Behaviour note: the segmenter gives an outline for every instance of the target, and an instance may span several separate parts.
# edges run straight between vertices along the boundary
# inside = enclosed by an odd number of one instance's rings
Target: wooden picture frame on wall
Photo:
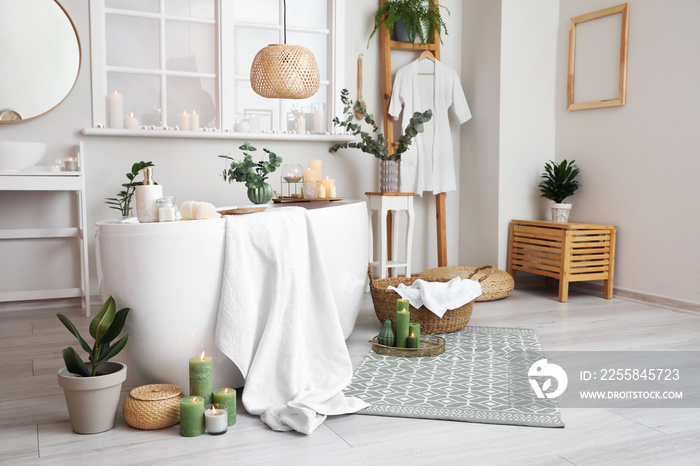
[[[626,97],[627,57],[629,22],[629,3],[619,5],[569,19],[569,52],[567,86],[567,111],[618,106],[625,105]],[[617,85],[617,96],[613,98],[607,98],[599,100],[590,100],[576,103],[574,94],[575,62],[577,49],[576,34],[578,24],[614,15],[620,13],[621,19],[619,50],[619,79]],[[587,46],[600,48],[603,50],[593,50],[588,55],[594,55],[598,52],[604,52],[608,44],[589,44],[581,41],[578,45],[580,49]],[[585,79],[584,73],[579,73],[579,79]]]

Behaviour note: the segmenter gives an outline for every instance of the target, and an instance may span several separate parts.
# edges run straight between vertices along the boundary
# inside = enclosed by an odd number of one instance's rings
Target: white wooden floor
[[[57,386],[56,371],[62,364],[60,350],[75,341],[55,317],[56,311],[48,309],[0,313],[0,464],[175,464],[467,464],[599,465],[604,464],[700,464],[700,409],[637,409],[631,410],[563,409],[564,429],[552,429],[354,415],[331,417],[313,435],[273,432],[238,406],[238,424],[224,436],[179,437],[179,426],[157,431],[138,431],[127,426],[120,414],[115,429],[95,436],[72,434],[61,389]],[[519,288],[506,300],[476,304],[470,325],[536,328],[544,350],[700,350],[700,314],[670,310],[619,299],[607,300],[572,290],[568,303],[558,303],[555,289]],[[347,341],[353,362],[357,367],[369,348],[367,341],[381,329],[367,294],[355,331]],[[64,310],[82,330],[89,324],[79,308]],[[134,385],[126,383],[123,397]]]

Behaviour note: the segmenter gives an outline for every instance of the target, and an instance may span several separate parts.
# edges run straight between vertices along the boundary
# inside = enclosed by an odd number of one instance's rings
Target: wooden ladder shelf
[[[435,31],[432,42],[427,44],[413,44],[406,42],[391,40],[388,29],[383,24],[380,28],[381,70],[383,105],[383,111],[384,133],[387,139],[392,142],[389,148],[390,154],[396,149],[394,134],[393,119],[388,112],[392,91],[392,61],[391,54],[393,50],[415,52],[430,51],[436,59],[440,61],[440,44],[439,31]],[[435,195],[436,209],[438,266],[447,266],[446,231],[445,193],[439,193]],[[388,0],[379,0],[379,6],[384,3]],[[438,0],[434,0],[435,5],[439,4]]]

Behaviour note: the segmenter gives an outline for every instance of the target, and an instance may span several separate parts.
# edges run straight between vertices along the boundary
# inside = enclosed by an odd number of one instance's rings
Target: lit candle
[[[65,171],[78,171],[78,163],[76,159],[72,157],[68,157],[64,162],[64,167]]]
[[[124,129],[123,106],[123,95],[116,91],[110,95],[110,128]]]
[[[198,115],[194,110],[190,116],[189,130],[197,131],[200,130],[200,118],[199,113]]]
[[[312,160],[310,161],[309,162],[309,168],[318,172],[318,178],[313,181],[320,181],[322,177],[322,161],[320,160]]]
[[[193,437],[198,436],[204,433],[204,398],[197,396],[191,396],[180,399],[180,435],[186,437]]]
[[[319,187],[318,194],[318,198],[319,198],[323,199],[327,197],[326,191],[327,192],[326,188],[322,183]]]
[[[397,299],[396,326],[396,340],[395,345],[399,348],[406,348],[407,340],[409,332],[410,312],[408,311],[409,305],[409,301],[406,299]]]
[[[126,120],[125,127],[128,129],[139,129],[140,124],[138,119],[134,115],[132,111],[127,117]]]
[[[406,348],[418,348],[417,340],[416,337],[414,333],[410,333],[408,337],[407,338],[406,344]]]
[[[320,181],[320,173],[310,168],[306,170],[304,170],[303,179],[305,181]]]
[[[302,114],[297,120],[297,133],[301,134],[305,134],[306,130],[306,121]]]
[[[414,335],[416,338],[416,344],[415,348],[420,348],[420,334],[421,336],[420,328],[420,324],[418,323],[409,323],[409,334]]]
[[[208,404],[204,413],[205,417],[206,429],[207,434],[214,435],[220,435],[226,433],[227,431],[228,422],[227,407],[221,404]]]
[[[190,129],[190,115],[186,112],[183,111],[180,115],[181,121],[181,130],[185,130],[185,131]]]
[[[189,359],[189,373],[190,395],[193,396],[195,395],[203,398],[206,404],[210,404],[212,400],[212,357],[205,357],[204,351],[199,357]]]
[[[214,390],[213,395],[213,403],[225,404],[227,406],[228,414],[228,426],[233,426],[236,422],[236,393],[235,389],[229,388],[223,388]]]
[[[328,175],[325,179],[321,180],[321,184],[324,186],[329,193],[331,187],[335,185],[335,180],[333,179],[329,179]]]

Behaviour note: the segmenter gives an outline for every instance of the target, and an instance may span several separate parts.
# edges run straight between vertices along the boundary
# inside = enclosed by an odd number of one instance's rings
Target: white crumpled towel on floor
[[[447,282],[430,282],[420,279],[415,280],[410,288],[401,282],[398,287],[390,286],[386,287],[395,291],[403,298],[409,300],[411,306],[417,309],[423,306],[441,318],[449,310],[455,309],[464,305],[480,296],[482,292],[481,284],[477,281],[456,277]]]
[[[353,413],[368,405],[355,397],[347,397],[341,392],[352,380],[352,366],[342,332],[325,267],[320,256],[317,240],[304,208],[290,207],[271,209],[262,213],[227,217],[226,254],[220,304],[216,330],[216,342],[221,351],[237,365],[246,380],[241,401],[248,412],[260,416],[262,421],[275,430],[293,430],[310,435],[330,415]]]

